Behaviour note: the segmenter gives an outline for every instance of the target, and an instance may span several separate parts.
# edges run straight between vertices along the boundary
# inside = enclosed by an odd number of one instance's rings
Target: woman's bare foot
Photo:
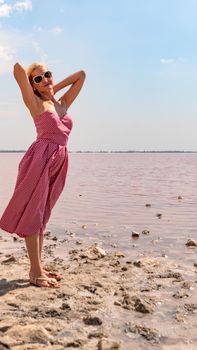
[[[44,273],[47,277],[57,279],[55,280],[60,281],[63,277],[58,273],[46,270],[45,268],[43,271]]]
[[[59,274],[55,272],[49,271],[45,269],[42,269],[42,271],[41,275],[44,277],[56,279],[56,281],[60,281],[63,277]],[[32,271],[31,271],[30,271],[29,276],[30,278],[35,275],[34,274]]]
[[[57,280],[53,278],[49,278],[44,275],[38,276],[32,276],[31,274],[30,279],[30,284],[32,284],[39,287],[52,288],[59,288],[60,286],[60,285],[57,281]]]

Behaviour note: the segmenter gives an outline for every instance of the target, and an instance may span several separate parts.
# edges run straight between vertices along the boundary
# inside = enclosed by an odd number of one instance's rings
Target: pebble
[[[190,296],[188,293],[182,291],[178,291],[174,293],[173,296],[174,298],[179,299],[186,298]]]
[[[193,240],[192,239],[188,239],[188,240],[185,245],[189,247],[191,246],[192,247],[197,247],[197,243]]]
[[[159,219],[160,217],[161,219],[162,215],[161,213],[157,213],[156,215]]]
[[[14,256],[10,256],[10,257],[2,261],[2,264],[6,264],[15,263],[17,262],[16,258]]]
[[[100,247],[96,245],[94,245],[92,246],[87,249],[83,250],[81,248],[81,253],[78,255],[82,258],[87,258],[91,260],[97,260],[97,259],[105,257],[107,254],[104,249],[103,249]]]
[[[88,316],[83,318],[83,322],[87,325],[89,325],[98,326],[102,324],[102,320],[97,316]]]
[[[125,257],[125,254],[122,252],[116,252],[115,255],[117,257]]]
[[[125,331],[125,333],[127,333],[131,332],[135,334],[139,334],[147,340],[153,343],[159,343],[160,334],[159,333],[157,329],[151,328],[145,326],[137,325],[133,325],[130,323],[126,326]]]
[[[109,244],[114,248],[117,248],[119,246],[115,243],[111,243],[113,244]]]
[[[136,231],[132,231],[132,237],[138,238],[140,235],[140,233]]]
[[[156,303],[154,299],[150,297],[146,296],[131,295],[126,292],[126,293],[123,294],[123,298],[119,300],[114,302],[114,304],[122,307],[122,308],[130,310],[134,310],[141,313],[153,313],[155,309]]]
[[[151,234],[150,233],[150,231],[146,229],[142,231],[142,234],[147,235]]]
[[[77,239],[76,244],[81,245],[82,243],[83,242],[78,240]]]
[[[139,267],[141,268],[143,265],[143,264],[139,259],[138,261],[134,261],[133,264],[134,266]]]
[[[51,235],[51,231],[47,231],[43,234],[47,237],[49,237]]]
[[[118,342],[114,341],[111,339],[103,339],[105,338],[101,339],[98,343],[97,348],[99,350],[115,350],[120,349],[120,344]]]
[[[87,227],[87,225],[83,224],[81,227],[81,228],[86,229]]]

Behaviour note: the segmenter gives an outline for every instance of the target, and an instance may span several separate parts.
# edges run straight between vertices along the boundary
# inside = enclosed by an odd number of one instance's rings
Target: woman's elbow
[[[86,74],[84,70],[81,70],[81,76],[84,80],[86,78]]]
[[[13,67],[13,70],[14,76],[19,72],[23,70],[24,70],[24,68],[21,63],[17,62],[16,62]]]

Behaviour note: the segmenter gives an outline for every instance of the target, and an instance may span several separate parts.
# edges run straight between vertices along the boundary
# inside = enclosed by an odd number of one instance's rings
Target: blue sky
[[[18,1],[0,0],[0,149],[27,149],[37,136],[33,121],[24,105],[17,85],[12,74],[13,64],[18,61],[27,66],[34,61],[45,62],[53,72],[56,82],[82,68],[86,71],[86,80],[82,91],[69,110],[74,122],[73,130],[70,136],[69,151],[84,150],[197,150],[196,132],[197,128],[196,108],[197,74],[197,48],[196,44],[197,30],[196,14],[197,10],[197,2],[193,0],[102,0],[98,1],[84,0],[62,0],[50,1],[46,0]]]

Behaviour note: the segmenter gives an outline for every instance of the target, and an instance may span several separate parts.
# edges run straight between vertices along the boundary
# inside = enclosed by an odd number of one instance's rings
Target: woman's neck
[[[55,97],[54,99],[54,94],[50,92],[46,92],[48,93],[40,93],[41,97],[42,100],[46,101],[50,101],[54,103],[56,102]]]

